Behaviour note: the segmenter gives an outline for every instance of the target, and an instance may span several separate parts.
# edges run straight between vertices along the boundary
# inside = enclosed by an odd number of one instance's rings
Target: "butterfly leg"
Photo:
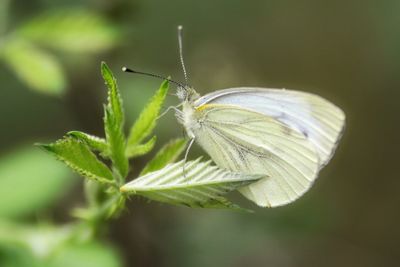
[[[186,149],[184,158],[183,171],[184,179],[186,180],[185,164],[186,164],[187,159],[190,149],[193,144],[195,140],[195,137],[192,137],[189,142],[187,149]]]
[[[160,114],[157,118],[158,119],[162,117],[167,114],[170,110],[175,110],[176,112],[176,113],[180,114],[183,112],[177,108],[179,107],[183,104],[180,104],[176,106],[169,106],[164,112]]]

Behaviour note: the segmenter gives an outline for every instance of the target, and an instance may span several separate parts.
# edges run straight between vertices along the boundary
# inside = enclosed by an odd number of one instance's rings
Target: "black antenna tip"
[[[125,72],[137,73],[135,71],[124,66],[123,68],[122,66],[122,71]]]

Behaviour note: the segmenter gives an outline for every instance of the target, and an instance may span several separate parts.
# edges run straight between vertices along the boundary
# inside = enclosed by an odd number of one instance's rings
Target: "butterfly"
[[[319,172],[329,161],[332,157],[342,134],[345,122],[345,116],[342,110],[323,98],[313,94],[292,90],[243,87],[219,90],[201,97],[192,89],[186,88],[184,92],[180,93],[183,102],[181,111],[177,112],[178,121],[183,124],[189,137],[203,148],[218,166],[236,172],[259,174],[265,174],[266,178],[238,190],[248,199],[263,207],[272,207],[284,205],[294,201],[309,189],[317,177]]]
[[[265,178],[239,189],[244,196],[258,205],[264,207],[272,207],[281,206],[292,202],[304,194],[311,186],[321,170],[331,159],[342,135],[345,123],[345,115],[342,110],[327,100],[315,94],[293,90],[244,87],[224,89],[200,96],[192,87],[178,83],[177,95],[181,102],[181,109],[175,108],[177,120],[183,125],[190,140],[185,160],[191,145],[195,142],[202,147],[219,167],[235,172],[250,174],[263,174]],[[181,28],[179,28],[179,39],[180,57],[186,80],[186,70],[183,63]],[[140,73],[129,69],[124,71]]]

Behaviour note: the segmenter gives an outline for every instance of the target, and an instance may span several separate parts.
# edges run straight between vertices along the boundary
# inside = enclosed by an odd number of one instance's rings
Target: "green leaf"
[[[87,145],[80,141],[71,137],[67,137],[49,145],[40,144],[39,146],[56,156],[56,158],[63,162],[68,166],[81,175],[89,179],[93,179],[102,183],[109,184],[113,183],[113,176],[111,172],[106,165],[97,159],[96,155],[91,152]]]
[[[220,196],[241,187],[257,181],[266,175],[254,175],[239,173],[234,173],[214,166],[210,166],[211,161],[205,162],[200,162],[200,158],[186,163],[183,161],[168,165],[164,168],[155,172],[149,173],[130,182],[119,189],[123,192],[130,193],[144,196],[150,199],[170,204],[204,208],[219,208],[224,207],[231,208],[232,204],[228,201]]]
[[[157,119],[159,115],[159,112],[161,108],[169,89],[169,83],[166,79],[161,85],[159,89],[155,94],[147,105],[143,110],[134,124],[131,128],[130,133],[128,140],[128,150],[137,145],[151,134],[156,124]]]
[[[122,101],[116,80],[110,68],[109,68],[105,62],[101,62],[101,73],[106,84],[108,89],[108,105],[111,109],[116,122],[120,124],[122,124],[124,120],[124,115],[122,105]]]
[[[105,132],[108,145],[108,149],[110,153],[110,157],[114,165],[117,169],[121,177],[123,178],[127,176],[129,169],[128,159],[125,154],[126,144],[125,137],[123,131],[124,119],[124,115],[122,107],[122,102],[116,81],[111,71],[106,64],[102,61],[101,68],[102,75],[108,88],[108,105],[104,108],[105,112],[104,120]]]
[[[115,121],[115,118],[113,117],[111,109],[105,105],[104,111],[105,111],[104,119],[105,133],[108,145],[108,150],[110,155],[111,161],[112,159],[114,169],[118,172],[118,177],[122,178],[126,177],[129,170],[128,161],[127,157],[125,155],[125,139],[121,129]]]
[[[83,52],[96,53],[111,48],[115,44],[118,34],[117,30],[106,20],[99,14],[86,10],[51,10],[36,17],[22,25],[15,33],[19,35],[49,47],[69,52]]]
[[[136,157],[144,155],[148,153],[153,149],[156,142],[156,136],[153,136],[153,137],[146,142],[146,143],[139,145],[128,147],[127,152],[126,150],[127,155],[129,158]]]
[[[174,162],[180,155],[184,150],[186,146],[187,142],[185,139],[179,138],[181,139],[176,139],[171,141],[165,145],[160,149],[152,160],[148,162],[141,172],[140,175],[142,175],[158,170],[162,168],[168,164]]]
[[[87,145],[93,150],[98,151],[104,154],[107,153],[107,144],[105,140],[105,139],[95,136],[79,131],[71,131],[67,133],[67,135],[75,138],[83,142]]]
[[[26,83],[30,88],[43,93],[54,95],[58,95],[64,92],[66,85],[66,83],[63,70],[57,59],[53,56],[41,50],[30,43],[21,39],[8,39],[3,45],[3,46],[0,56],[24,83]]]
[[[0,158],[0,218],[11,218],[25,216],[39,211],[52,205],[67,193],[72,184],[76,181],[71,175],[68,169],[60,163],[54,161],[52,157],[44,153],[35,147],[29,146],[14,151]]]

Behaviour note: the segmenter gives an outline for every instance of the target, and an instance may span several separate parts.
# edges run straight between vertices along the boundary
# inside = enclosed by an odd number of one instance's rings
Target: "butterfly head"
[[[182,101],[188,102],[192,102],[199,98],[200,96],[192,87],[186,86],[180,86],[177,88],[177,92],[176,94],[178,98]]]

